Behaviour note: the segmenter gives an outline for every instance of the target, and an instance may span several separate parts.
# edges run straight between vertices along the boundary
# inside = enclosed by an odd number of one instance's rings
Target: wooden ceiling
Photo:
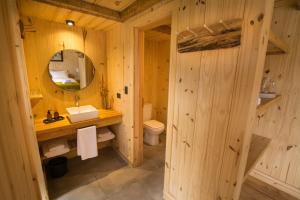
[[[171,25],[169,24],[162,24],[162,25],[155,27],[149,30],[146,30],[145,33],[145,38],[146,40],[159,41],[163,41],[170,40],[171,32]]]
[[[135,1],[137,0],[84,0],[84,1],[95,4],[101,6],[109,8],[117,11],[121,11],[128,7],[130,5]]]
[[[18,6],[22,15],[27,16],[34,17],[50,21],[61,23],[65,23],[65,20],[68,19],[75,21],[76,26],[89,28],[96,30],[105,30],[117,23],[119,24],[118,20],[109,19],[100,16],[89,14],[71,9],[66,8],[62,6],[56,6],[49,4],[39,2],[32,0],[18,0]],[[135,14],[142,11],[153,4],[159,1],[157,0],[152,0],[142,1],[149,4],[141,8],[136,5],[140,4],[141,0],[82,0],[80,1],[85,2],[106,8],[111,11],[115,14],[119,12],[120,17],[124,17],[124,20]],[[297,5],[300,0],[275,0],[275,7],[289,7]],[[157,33],[154,33],[153,36],[155,38],[159,37]],[[135,7],[138,7],[138,9],[134,10]],[[78,2],[80,0],[73,0]],[[126,14],[128,16],[121,16]],[[167,38],[162,36],[161,38]]]
[[[120,23],[125,21],[143,11],[150,8],[162,0],[17,0],[19,9],[21,14],[25,16],[38,18],[61,23],[65,23],[66,19],[75,21],[75,25],[80,27],[84,27],[97,30],[103,30],[107,29],[116,23]]]
[[[32,0],[18,0],[18,6],[22,15],[32,17],[34,17],[50,21],[61,23],[65,23],[65,20],[68,19],[75,21],[75,25],[80,27],[84,27],[96,30],[103,30],[107,29],[118,22],[104,18],[79,12],[46,4],[37,2]]]

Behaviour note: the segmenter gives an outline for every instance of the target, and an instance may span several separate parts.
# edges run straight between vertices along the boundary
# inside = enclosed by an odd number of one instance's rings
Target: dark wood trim
[[[119,22],[123,22],[136,15],[142,12],[151,7],[157,3],[164,1],[162,0],[137,0],[120,12],[115,10],[91,3],[81,0],[32,0],[34,1],[47,4],[54,6],[63,8],[76,11],[87,14],[99,17],[101,17]]]
[[[275,8],[285,7],[297,9],[299,10],[300,8],[300,0],[275,0],[274,5]]]
[[[116,21],[120,22],[121,20],[121,13],[117,11],[104,7],[94,4],[80,0],[34,0],[34,1],[51,5],[63,8],[72,10],[91,15],[99,17],[102,17],[107,19]]]

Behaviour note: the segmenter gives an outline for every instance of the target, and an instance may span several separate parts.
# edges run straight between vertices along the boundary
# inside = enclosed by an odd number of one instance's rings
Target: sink
[[[84,106],[74,107],[66,108],[67,111],[69,115],[69,119],[74,123],[74,122],[78,122],[93,119],[98,118],[99,111],[94,107],[90,105],[86,105]]]

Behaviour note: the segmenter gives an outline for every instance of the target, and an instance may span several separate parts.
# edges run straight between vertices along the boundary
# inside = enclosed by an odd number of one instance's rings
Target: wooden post
[[[9,200],[22,199],[39,200],[48,198],[43,175],[39,155],[36,137],[33,124],[29,96],[27,79],[25,66],[23,58],[23,50],[20,32],[18,28],[19,17],[15,0],[4,0],[0,2],[0,28],[1,26],[0,35],[1,50],[0,57],[0,78],[1,82],[0,89],[0,108],[1,112],[0,119],[0,171],[3,176],[0,185],[0,189],[1,199]]]
[[[138,29],[139,28],[134,28],[134,50],[135,54],[134,59],[135,57],[134,64],[134,139],[134,145],[133,150],[134,156],[133,163],[132,163],[134,167],[141,165],[143,161],[143,83],[144,77],[143,79],[144,73],[143,74],[144,64],[144,33],[143,31]]]

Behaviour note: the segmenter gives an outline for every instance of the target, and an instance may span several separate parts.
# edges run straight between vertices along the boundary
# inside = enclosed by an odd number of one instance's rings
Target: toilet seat
[[[153,129],[151,130],[156,129],[154,130],[159,129],[164,129],[164,124],[158,121],[154,120],[149,120],[144,122],[144,127],[146,128]]]
[[[144,121],[144,141],[146,144],[153,145],[158,145],[159,143],[159,135],[164,131],[165,125],[162,123],[158,121],[154,120],[146,120],[148,121]]]

